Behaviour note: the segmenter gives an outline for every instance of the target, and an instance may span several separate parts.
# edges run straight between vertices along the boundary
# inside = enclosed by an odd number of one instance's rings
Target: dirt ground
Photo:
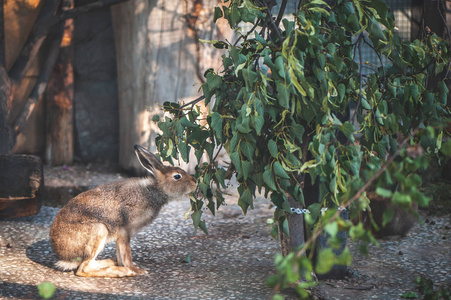
[[[254,209],[244,216],[237,204],[236,185],[228,189],[227,204],[214,216],[205,210],[204,215],[209,231],[209,235],[194,231],[191,220],[184,217],[190,202],[186,199],[172,202],[164,208],[157,220],[135,236],[132,241],[133,261],[149,273],[145,275],[131,278],[114,279],[77,277],[71,272],[60,272],[53,267],[56,258],[51,248],[48,236],[50,226],[59,208],[50,206],[60,205],[72,194],[103,182],[121,180],[127,176],[108,166],[92,165],[58,168],[46,168],[45,173],[48,188],[41,212],[36,216],[0,221],[0,299],[38,299],[36,286],[44,281],[52,282],[57,289],[54,299],[271,299],[274,292],[265,285],[266,278],[275,272],[273,263],[274,255],[280,251],[279,243],[270,236],[270,226],[266,221],[272,217],[273,210],[266,199],[257,198]],[[429,210],[420,212],[420,220],[406,237],[381,240],[379,246],[370,246],[370,256],[361,255],[358,250],[358,243],[347,241],[354,256],[348,277],[342,280],[329,280],[321,282],[311,293],[318,299],[401,299],[401,295],[409,291],[417,291],[414,279],[420,275],[432,279],[436,286],[451,286],[451,212],[437,205]],[[108,245],[102,257],[114,256],[114,245]],[[296,299],[296,294],[290,288],[282,293],[287,299]]]

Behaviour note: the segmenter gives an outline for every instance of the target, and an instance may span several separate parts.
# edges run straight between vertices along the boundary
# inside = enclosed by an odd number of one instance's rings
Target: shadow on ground
[[[41,240],[32,244],[31,246],[27,247],[26,252],[27,257],[32,261],[43,266],[55,270],[57,269],[53,266],[57,260],[57,256],[52,250],[49,256],[49,249],[52,249],[51,244],[49,239]]]
[[[35,285],[29,285],[14,283],[10,283],[0,282],[0,296],[5,299],[42,299],[39,295],[38,291],[38,287]],[[52,299],[111,299],[111,294],[107,293],[101,293],[83,292],[58,288],[57,288],[54,295],[53,295]],[[120,300],[121,299],[129,300],[130,299],[138,299],[134,296],[121,296]]]

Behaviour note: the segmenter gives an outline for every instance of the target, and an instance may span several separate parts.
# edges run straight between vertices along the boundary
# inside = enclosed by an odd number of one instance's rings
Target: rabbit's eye
[[[174,174],[173,176],[174,180],[180,180],[182,177],[182,175],[180,174]]]

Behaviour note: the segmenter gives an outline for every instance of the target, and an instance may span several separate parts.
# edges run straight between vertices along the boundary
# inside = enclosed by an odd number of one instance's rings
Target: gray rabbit
[[[196,187],[196,179],[180,168],[163,165],[157,157],[141,146],[135,145],[135,152],[141,164],[151,175],[145,178],[138,178],[101,185],[78,195],[69,201],[58,213],[52,225],[50,233],[51,242],[54,250],[60,259],[55,265],[62,270],[77,270],[75,275],[90,277],[116,277],[133,276],[146,273],[144,269],[138,268],[132,261],[130,242],[131,237],[154,220],[163,206],[170,200],[193,192]],[[116,241],[117,262],[112,259],[96,260],[97,256],[101,253],[107,243]]]

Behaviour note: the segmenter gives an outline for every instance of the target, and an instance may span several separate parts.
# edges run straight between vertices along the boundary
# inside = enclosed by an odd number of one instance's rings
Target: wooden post
[[[152,121],[152,116],[156,114],[162,114],[161,104],[167,101],[191,100],[200,96],[199,91],[202,82],[198,77],[199,72],[203,74],[207,67],[199,65],[198,55],[204,52],[196,39],[216,39],[225,32],[220,30],[212,23],[214,8],[218,1],[207,0],[201,1],[184,1],[180,2],[159,0],[152,1],[142,0],[135,0],[117,5],[112,7],[112,12],[115,36],[117,58],[120,125],[120,134],[119,164],[124,168],[138,173],[142,170],[134,154],[133,145],[138,144],[148,147],[151,152],[156,151],[155,139],[159,131],[158,127]],[[215,49],[211,56],[202,56],[211,60],[208,68],[217,68],[221,60],[221,52]],[[193,30],[197,30],[193,35]]]
[[[5,40],[5,35],[4,16],[4,1],[0,0],[0,66],[1,68],[5,68],[6,64],[6,57],[5,53],[6,49]]]
[[[12,145],[11,146],[10,128],[8,122],[8,114],[9,116],[8,104],[10,96],[10,85],[9,78],[6,72],[6,63],[5,52],[6,48],[5,43],[4,13],[4,5],[3,0],[0,0],[0,154],[6,154],[10,153]]]
[[[73,19],[67,19],[65,26],[59,56],[53,69],[46,93],[46,144],[45,159],[47,163],[54,165],[72,164],[73,160],[73,107],[74,87],[72,59],[73,55],[72,47]]]
[[[8,123],[8,118],[9,112],[8,105],[11,93],[11,87],[10,83],[9,78],[3,66],[0,66],[0,154],[10,154],[12,147],[11,132],[10,127]]]

